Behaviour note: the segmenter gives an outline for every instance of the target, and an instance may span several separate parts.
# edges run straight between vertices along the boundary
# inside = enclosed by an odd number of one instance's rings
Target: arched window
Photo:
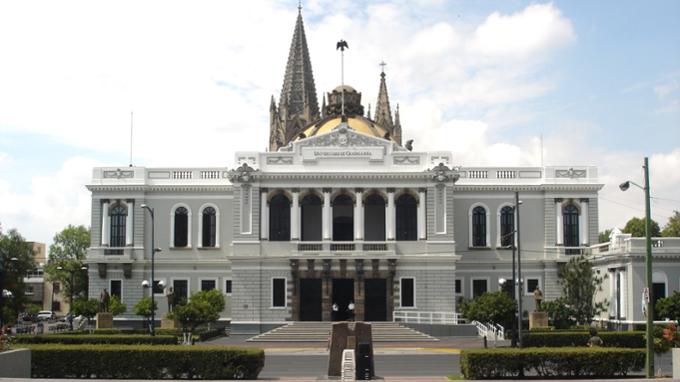
[[[563,217],[564,247],[579,247],[579,210],[575,205],[570,203],[563,207]]]
[[[215,208],[211,207],[207,207],[203,209],[202,216],[202,247],[216,247],[217,223],[217,216]]]
[[[126,207],[121,204],[116,204],[110,211],[110,247],[124,247],[126,243],[126,221],[128,212]]]
[[[269,241],[290,241],[290,222],[291,204],[289,199],[283,194],[279,193],[271,198],[269,210]]]
[[[184,247],[188,246],[188,210],[184,207],[179,207],[175,210],[174,217],[174,238],[173,247]]]
[[[353,224],[354,216],[353,206],[354,202],[350,196],[345,194],[341,194],[334,199],[333,204],[333,241],[353,241],[354,235],[354,228]]]
[[[411,194],[403,194],[395,201],[396,209],[396,240],[409,241],[413,241],[417,240],[417,201]]]
[[[302,200],[300,204],[301,208],[301,241],[322,241],[322,201],[316,194],[307,194]]]
[[[364,239],[367,241],[386,241],[385,228],[385,200],[378,193],[372,193],[365,198],[364,205]]]
[[[501,238],[500,243],[502,247],[508,247],[513,245],[514,241],[514,208],[510,206],[506,206],[501,209],[500,216],[500,232]]]
[[[473,209],[472,216],[472,247],[487,247],[487,242],[486,237],[487,237],[486,214],[486,208],[478,206]]]

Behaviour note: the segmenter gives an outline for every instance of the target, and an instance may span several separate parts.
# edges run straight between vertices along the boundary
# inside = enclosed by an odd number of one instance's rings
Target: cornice
[[[109,192],[114,191],[137,192],[228,192],[233,191],[234,187],[231,185],[87,185],[86,188],[90,191],[95,192]]]
[[[544,184],[528,185],[506,184],[472,185],[468,185],[456,184],[454,187],[455,191],[599,191],[605,185],[601,184]]]

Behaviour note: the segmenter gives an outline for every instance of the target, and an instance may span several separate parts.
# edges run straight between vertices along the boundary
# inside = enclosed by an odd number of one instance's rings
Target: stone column
[[[110,242],[110,230],[109,226],[110,222],[109,211],[109,200],[102,200],[102,213],[101,236],[101,246],[108,246]]]
[[[323,197],[322,220],[322,226],[323,240],[331,240],[332,214],[330,203],[331,188],[323,188]]]
[[[581,213],[579,216],[580,238],[580,244],[587,245],[589,241],[589,237],[588,214],[588,205],[589,199],[581,199]]]
[[[426,227],[427,227],[426,220],[426,194],[425,189],[420,189],[418,195],[419,193],[419,199],[417,209],[417,219],[418,235],[418,239],[422,240],[426,240],[427,236]]]
[[[356,202],[354,208],[354,225],[355,231],[354,240],[363,240],[364,236],[364,217],[363,194],[363,189],[357,188],[355,191]]]
[[[394,188],[388,188],[387,193],[388,199],[386,207],[386,240],[395,240],[395,215],[394,192],[395,192]]]
[[[134,200],[127,200],[127,207],[128,209],[126,219],[126,229],[125,233],[126,241],[125,240],[126,246],[133,246],[133,224],[134,218],[133,220],[134,214]]]
[[[291,240],[299,240],[300,236],[299,234],[300,226],[300,218],[299,195],[299,189],[292,189],[292,201],[290,217],[290,226]]]
[[[261,192],[261,217],[260,236],[262,240],[268,240],[269,228],[269,214],[268,193],[268,189],[262,187]]]
[[[556,225],[556,245],[562,245],[564,237],[563,232],[563,220],[561,204],[562,204],[562,199],[557,198],[559,199],[555,199],[555,203]]]

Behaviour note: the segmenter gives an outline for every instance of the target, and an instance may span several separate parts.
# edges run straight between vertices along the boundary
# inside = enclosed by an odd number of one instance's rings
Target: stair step
[[[277,328],[249,339],[247,341],[258,342],[283,342],[287,341],[294,342],[327,342],[332,326],[332,322],[295,322]],[[387,322],[377,322],[371,323],[373,342],[416,342],[437,341],[439,340],[416,330],[403,326],[399,323]]]

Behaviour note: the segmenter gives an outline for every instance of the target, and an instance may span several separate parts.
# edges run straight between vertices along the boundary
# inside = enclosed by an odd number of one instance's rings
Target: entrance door
[[[332,286],[332,304],[337,304],[338,310],[337,312],[332,312],[332,320],[339,321],[350,320],[352,312],[349,309],[349,304],[354,302],[354,279],[334,279]]]
[[[300,321],[322,321],[322,279],[300,279]]]
[[[661,318],[656,317],[656,313],[655,309],[657,301],[661,298],[665,298],[666,290],[666,284],[664,283],[653,283],[652,286],[652,292],[653,290],[652,297],[652,310],[653,316],[652,316],[654,320],[661,319]]]
[[[365,279],[365,289],[364,287],[365,298],[364,321],[387,321],[387,290],[386,288],[387,284],[386,279],[380,278],[378,279]]]

